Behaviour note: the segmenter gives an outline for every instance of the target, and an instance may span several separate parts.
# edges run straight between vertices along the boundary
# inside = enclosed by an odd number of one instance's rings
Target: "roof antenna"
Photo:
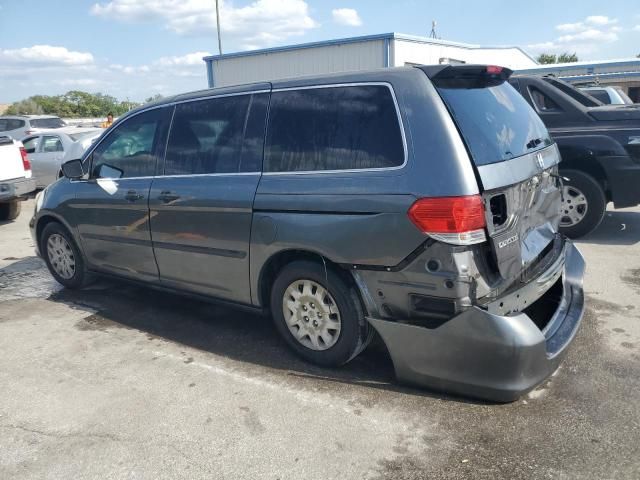
[[[437,23],[436,20],[432,20],[432,28],[429,37],[435,39],[439,39],[436,32],[436,27]]]

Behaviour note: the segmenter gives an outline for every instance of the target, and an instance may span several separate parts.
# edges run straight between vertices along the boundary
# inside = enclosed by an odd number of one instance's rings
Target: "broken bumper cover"
[[[500,402],[513,401],[548,378],[558,367],[577,331],[584,311],[584,297],[582,285],[585,263],[576,247],[567,241],[564,254],[565,263],[555,267],[561,269],[562,294],[557,308],[542,331],[524,312],[507,315],[499,315],[478,307],[472,307],[436,328],[431,329],[405,323],[367,318],[384,340],[393,362],[397,378],[403,382],[462,395]],[[550,286],[541,287],[540,299],[548,292]],[[550,277],[553,272],[546,272],[542,276]]]

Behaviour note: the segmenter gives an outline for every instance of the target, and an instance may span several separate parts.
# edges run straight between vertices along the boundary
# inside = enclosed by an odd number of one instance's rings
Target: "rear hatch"
[[[21,144],[8,137],[0,136],[0,182],[7,180],[11,180],[25,177],[25,173],[22,156],[20,149]]]
[[[433,83],[448,109],[464,141],[475,170],[485,206],[488,239],[495,263],[495,268],[503,279],[503,286],[518,281],[526,282],[540,261],[559,250],[560,237],[557,232],[561,214],[561,190],[557,171],[560,155],[546,128],[538,116],[524,99],[507,81],[511,71],[500,67],[471,65],[453,66],[422,67]]]

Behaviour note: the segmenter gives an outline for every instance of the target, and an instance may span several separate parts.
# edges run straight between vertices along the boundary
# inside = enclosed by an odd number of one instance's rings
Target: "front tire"
[[[12,200],[14,201],[4,203],[0,203],[0,221],[11,221],[17,218],[21,211],[21,201],[17,200]]]
[[[603,188],[592,176],[577,170],[566,170],[559,173],[570,180],[564,182],[563,191],[562,217],[560,224],[560,231],[571,238],[579,238],[595,230],[601,223],[605,213],[607,201]]]
[[[336,367],[346,364],[361,352],[368,342],[370,328],[366,319],[356,291],[333,270],[317,263],[306,261],[296,261],[282,268],[275,281],[271,293],[270,301],[272,316],[277,329],[286,342],[299,356],[312,363],[326,367]]]
[[[65,287],[72,289],[78,289],[84,287],[88,280],[88,276],[85,270],[85,263],[82,255],[73,238],[61,224],[54,222],[45,226],[40,238],[40,250],[47,266],[53,277],[61,284]]]

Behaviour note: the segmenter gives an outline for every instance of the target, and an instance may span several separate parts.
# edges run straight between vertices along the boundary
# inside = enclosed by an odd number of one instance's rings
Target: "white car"
[[[34,191],[36,187],[32,174],[29,160],[22,143],[7,136],[0,136],[0,221],[14,220],[19,214],[21,207],[21,201],[26,199],[27,195]]]
[[[35,133],[41,129],[55,129],[67,126],[66,124],[60,117],[51,115],[4,115],[0,117],[0,135],[4,136],[8,136],[16,140],[22,140],[22,138]]]
[[[32,170],[38,188],[44,188],[58,179],[61,165],[68,160],[79,159],[86,150],[105,130],[93,128],[87,129],[67,127],[65,128],[41,130],[37,133],[24,138],[22,142],[31,162]]]

